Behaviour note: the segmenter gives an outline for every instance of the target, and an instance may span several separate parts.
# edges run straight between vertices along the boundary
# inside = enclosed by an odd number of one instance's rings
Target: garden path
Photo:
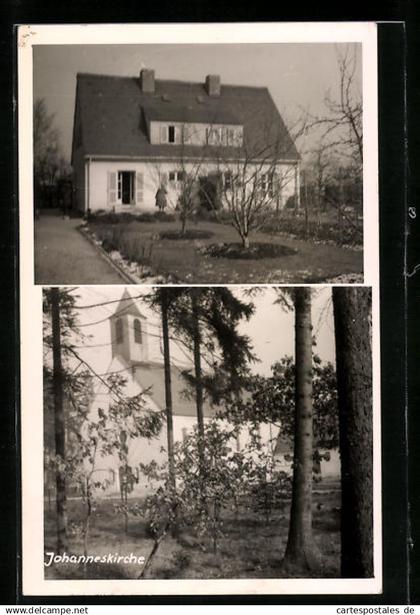
[[[43,212],[39,219],[35,220],[35,284],[79,285],[84,284],[123,284],[124,280],[111,265],[104,260],[92,244],[78,232],[77,228],[81,223],[80,218],[66,219],[54,212]]]

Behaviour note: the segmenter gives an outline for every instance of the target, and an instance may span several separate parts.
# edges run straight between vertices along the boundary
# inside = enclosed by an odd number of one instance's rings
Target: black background
[[[417,520],[420,515],[418,434],[420,413],[417,359],[420,338],[417,311],[420,306],[420,272],[405,278],[404,271],[410,274],[419,260],[420,203],[417,207],[417,218],[412,220],[407,216],[408,205],[415,207],[418,192],[420,91],[416,71],[420,33],[417,2],[384,2],[377,6],[366,2],[330,3],[252,3],[185,1],[81,0],[62,2],[58,0],[14,0],[1,3],[0,13],[3,17],[0,44],[0,184],[1,239],[0,246],[1,287],[0,372],[2,381],[0,475],[2,479],[1,492],[0,604],[94,604],[198,603],[351,604],[418,604],[420,596],[420,575],[417,543],[420,539]],[[380,239],[381,306],[383,505],[384,591],[380,596],[302,596],[152,597],[23,597],[20,593],[20,474],[18,450],[19,416],[19,348],[18,313],[17,132],[15,111],[16,63],[16,45],[14,25],[21,23],[191,22],[254,21],[348,21],[406,22],[404,23],[381,23],[378,29]],[[408,432],[406,417],[408,403]]]

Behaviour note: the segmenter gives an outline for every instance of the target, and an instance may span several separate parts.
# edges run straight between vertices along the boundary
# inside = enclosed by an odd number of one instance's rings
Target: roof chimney
[[[140,88],[143,93],[155,93],[155,71],[152,69],[142,69],[140,72]]]
[[[207,94],[210,96],[220,96],[221,90],[221,86],[220,75],[207,75],[206,78],[205,83]]]

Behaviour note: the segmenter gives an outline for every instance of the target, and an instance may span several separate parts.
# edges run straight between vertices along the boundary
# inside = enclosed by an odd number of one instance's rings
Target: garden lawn
[[[169,275],[178,283],[222,284],[231,283],[318,283],[343,274],[361,274],[363,270],[363,251],[296,239],[289,237],[266,233],[254,233],[251,237],[251,242],[274,243],[292,249],[295,253],[271,258],[267,257],[260,259],[237,259],[210,256],[199,252],[203,247],[212,244],[239,242],[239,237],[231,225],[200,221],[196,224],[191,223],[188,228],[192,231],[203,231],[214,236],[203,239],[161,239],[159,234],[179,230],[179,222],[137,222],[113,224],[97,220],[90,222],[90,230],[101,240],[111,236],[113,228],[120,227],[126,241],[136,244],[140,262],[150,267],[152,273],[165,276]]]
[[[282,511],[277,509],[268,522],[260,515],[246,509],[240,510],[237,520],[229,510],[224,512],[224,537],[220,539],[218,552],[214,554],[209,540],[194,535],[191,530],[182,531],[178,539],[168,536],[162,542],[146,574],[146,578],[167,579],[266,578],[279,578],[309,576],[298,570],[286,574],[281,567],[287,540],[290,502],[286,500]],[[147,557],[154,543],[147,535],[145,523],[140,518],[130,517],[128,534],[124,533],[123,517],[114,512],[113,500],[101,500],[93,517],[89,550],[90,555],[106,555],[113,552],[122,555],[132,554]],[[339,577],[340,533],[338,507],[340,503],[340,491],[337,483],[324,481],[314,486],[313,524],[315,541],[321,554],[321,566],[312,576],[317,577]],[[85,578],[82,564],[56,564],[45,568],[45,578],[66,579],[94,578],[99,579],[136,579],[142,571],[138,564],[87,564]],[[54,551],[55,539],[54,504],[45,514],[45,552]],[[68,513],[70,522],[80,518],[82,510],[81,500],[68,500]],[[69,538],[69,554],[83,554],[82,538],[74,534]]]

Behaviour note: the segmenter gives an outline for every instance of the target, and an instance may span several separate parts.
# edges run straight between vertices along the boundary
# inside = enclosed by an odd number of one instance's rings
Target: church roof
[[[166,405],[165,396],[165,389],[164,366],[156,362],[149,362],[145,363],[140,363],[135,365],[134,377],[143,390],[151,388],[148,394],[161,409],[164,409]],[[196,416],[196,406],[194,396],[190,398],[185,395],[185,391],[187,387],[186,382],[179,367],[171,365],[171,381],[173,408],[173,412],[174,416]],[[205,417],[214,417],[216,409],[205,401],[203,411]]]
[[[129,293],[127,289],[125,289],[121,298],[112,316],[113,318],[124,315],[128,314],[140,318],[145,319],[145,317],[139,310],[137,302],[135,302]]]

